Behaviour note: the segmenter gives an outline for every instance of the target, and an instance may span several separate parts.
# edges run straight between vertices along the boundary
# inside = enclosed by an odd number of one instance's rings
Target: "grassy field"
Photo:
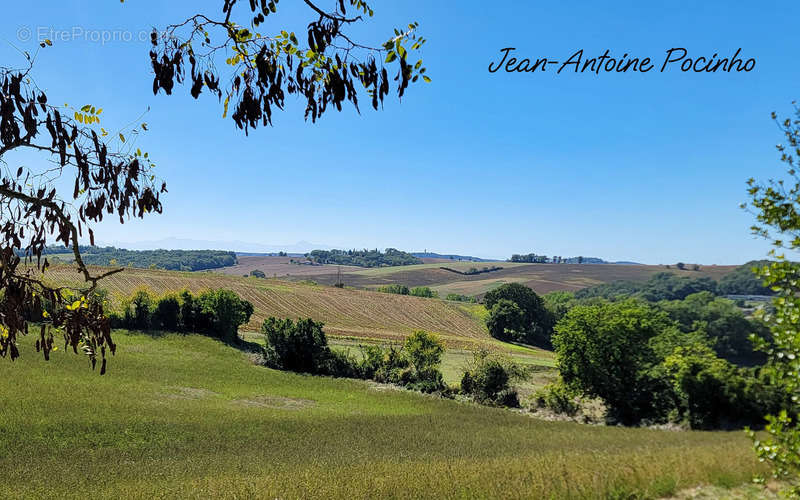
[[[482,319],[485,309],[479,305],[374,292],[271,279],[247,278],[204,272],[183,272],[137,269],[127,269],[123,272],[111,276],[101,281],[101,287],[109,291],[112,301],[117,304],[139,287],[146,287],[158,294],[187,288],[193,292],[213,288],[229,288],[254,304],[255,311],[251,322],[242,329],[248,331],[258,331],[263,320],[269,316],[294,318],[308,317],[325,322],[325,332],[333,336],[373,339],[401,340],[416,329],[421,329],[439,334],[450,347],[473,347],[477,344],[486,343],[497,346],[503,345],[490,337]],[[81,277],[69,266],[54,266],[45,273],[48,281],[59,284],[82,284]]]
[[[48,364],[32,350],[33,336],[22,339],[22,358],[14,362],[0,359],[0,496],[8,498],[157,498],[161,497],[202,498],[486,498],[629,498],[634,492],[649,496],[669,495],[704,484],[729,487],[746,482],[759,466],[742,432],[680,432],[595,426],[538,420],[517,412],[443,400],[360,381],[314,377],[278,372],[251,364],[241,352],[205,337],[171,335],[159,338],[115,332],[119,349],[103,378],[88,368],[84,357],[57,350]]]

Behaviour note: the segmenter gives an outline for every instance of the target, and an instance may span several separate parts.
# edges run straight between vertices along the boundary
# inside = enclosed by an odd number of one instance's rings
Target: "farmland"
[[[717,279],[732,271],[736,266],[702,266],[699,271],[668,269],[664,266],[600,264],[534,264],[503,262],[463,262],[438,259],[425,259],[427,263],[416,265],[366,269],[341,265],[342,282],[346,285],[358,288],[374,288],[390,284],[401,284],[409,286],[429,286],[444,296],[450,293],[473,296],[480,295],[504,283],[515,282],[523,283],[541,294],[557,290],[572,291],[594,285],[619,280],[645,281],[655,273],[666,271],[693,278],[706,276]],[[267,276],[275,276],[293,280],[312,279],[318,282],[333,285],[338,278],[338,266],[315,266],[291,264],[288,257],[239,257],[240,265],[215,270],[228,274],[237,275],[248,274],[250,270],[257,269],[264,271]],[[444,266],[462,271],[477,268],[497,266],[504,269],[473,275],[463,275],[440,269]]]
[[[512,497],[527,498],[621,498],[665,496],[706,483],[719,489],[747,482],[760,467],[742,432],[680,432],[541,421],[517,412],[434,398],[360,381],[307,376],[270,370],[250,363],[241,352],[205,337],[190,335],[151,336],[117,331],[114,336],[120,348],[103,378],[89,369],[83,357],[57,350],[47,364],[33,350],[33,336],[22,338],[22,359],[0,363],[0,400],[5,401],[0,417],[0,490],[5,497],[96,498],[213,497],[310,498]]]
[[[418,328],[437,333],[452,347],[473,346],[484,343],[499,345],[488,333],[482,321],[483,306],[350,289],[342,289],[321,285],[272,279],[248,278],[205,272],[200,273],[137,269],[127,269],[103,280],[101,286],[109,292],[112,303],[117,305],[139,287],[145,287],[158,294],[186,288],[194,292],[214,288],[229,288],[254,304],[255,312],[249,324],[242,328],[246,331],[257,331],[265,318],[271,316],[294,318],[309,317],[325,323],[325,331],[333,336],[395,340],[400,340]],[[54,266],[45,273],[48,280],[57,284],[80,284],[81,277],[70,266]]]

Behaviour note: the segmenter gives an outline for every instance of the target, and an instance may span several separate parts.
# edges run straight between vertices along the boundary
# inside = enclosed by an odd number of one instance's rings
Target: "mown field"
[[[704,484],[728,487],[746,482],[760,468],[742,432],[682,432],[595,426],[537,420],[517,412],[443,400],[360,381],[314,377],[275,371],[251,364],[241,352],[206,337],[171,335],[158,338],[115,332],[119,349],[104,377],[90,370],[84,357],[57,350],[48,364],[34,352],[32,335],[21,342],[22,358],[16,361],[0,360],[0,496],[8,498],[407,498],[632,498],[633,493],[655,498]]]
[[[127,269],[103,280],[100,286],[109,292],[113,304],[117,304],[139,287],[145,287],[158,294],[186,288],[194,292],[214,288],[227,288],[235,291],[254,304],[255,312],[251,321],[241,329],[248,331],[258,331],[263,320],[269,316],[294,318],[307,317],[324,322],[326,332],[333,336],[372,339],[401,340],[418,328],[439,334],[450,347],[473,347],[477,344],[487,343],[496,346],[501,344],[489,336],[482,319],[485,309],[479,305],[398,295],[271,279],[247,278],[207,272],[182,272],[140,269]],[[82,285],[82,278],[70,266],[54,266],[46,272],[46,279],[52,283]],[[103,268],[93,268],[93,272],[99,272]]]
[[[541,294],[557,290],[572,291],[602,283],[618,280],[645,281],[655,273],[667,271],[684,276],[697,277],[708,276],[718,280],[737,266],[702,266],[699,271],[679,270],[672,266],[669,270],[665,266],[597,264],[535,264],[500,262],[480,262],[438,261],[416,265],[365,269],[341,265],[342,281],[348,286],[359,288],[373,288],[389,284],[403,284],[409,286],[429,286],[445,296],[449,293],[478,296],[505,283],[514,282],[523,283]],[[255,269],[263,270],[268,276],[275,276],[293,280],[308,279],[331,285],[338,280],[338,267],[333,265],[313,266],[290,264],[288,257],[240,257],[240,265],[221,269],[216,271],[239,276]],[[463,275],[440,269],[441,266],[461,270],[497,266],[504,269],[475,275]]]

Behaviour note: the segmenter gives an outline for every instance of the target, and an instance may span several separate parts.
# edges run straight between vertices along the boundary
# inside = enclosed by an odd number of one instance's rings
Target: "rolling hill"
[[[127,269],[123,272],[111,276],[101,281],[101,287],[109,291],[112,301],[117,304],[139,287],[146,287],[158,294],[186,288],[194,292],[212,288],[229,288],[254,304],[255,312],[249,324],[242,328],[247,331],[257,331],[265,318],[271,316],[295,318],[308,317],[325,322],[325,331],[334,336],[400,340],[418,328],[437,333],[451,346],[461,346],[484,342],[497,343],[489,335],[482,321],[483,306],[477,305],[360,290],[338,288],[315,284],[272,279],[248,278],[209,272],[198,273],[140,269]],[[52,283],[80,285],[82,279],[70,266],[53,266],[46,272],[46,279]],[[104,268],[93,268],[94,272]]]
[[[269,276],[293,280],[311,279],[320,283],[334,285],[339,278],[339,271],[344,285],[359,288],[374,288],[390,284],[401,284],[409,286],[428,286],[438,291],[442,297],[449,293],[478,296],[504,283],[513,282],[523,283],[541,294],[557,290],[573,291],[598,284],[619,280],[645,281],[655,273],[667,271],[683,276],[698,277],[707,276],[717,280],[734,270],[737,266],[702,266],[699,271],[668,269],[664,266],[645,265],[593,264],[535,264],[503,262],[464,262],[434,259],[424,264],[366,269],[350,266],[323,265],[319,266],[291,264],[289,257],[243,257],[239,258],[239,265],[214,270],[221,273],[240,276],[256,269],[262,270]],[[504,269],[487,273],[466,276],[440,269],[446,267],[466,271],[473,267],[479,268],[496,266]]]

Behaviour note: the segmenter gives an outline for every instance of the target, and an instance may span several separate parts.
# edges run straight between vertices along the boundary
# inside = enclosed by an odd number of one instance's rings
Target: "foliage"
[[[165,295],[158,300],[157,304],[152,316],[152,323],[155,328],[171,331],[178,331],[180,326],[180,299],[177,294],[170,293]]]
[[[570,310],[556,326],[553,341],[561,377],[568,386],[592,397],[599,397],[607,404],[609,420],[628,425],[644,420],[661,418],[664,412],[657,395],[663,393],[662,381],[652,374],[651,369],[660,361],[650,341],[671,325],[665,313],[659,312],[636,300],[628,300],[619,302],[592,306],[578,306]]]
[[[513,312],[509,312],[507,307],[504,307],[504,319],[496,328],[496,333],[500,333],[500,326],[507,328],[511,327],[512,331],[516,332],[515,339],[530,344],[549,347],[553,324],[552,318],[545,306],[543,300],[530,288],[519,283],[507,283],[486,293],[484,297],[484,305],[491,311],[499,300],[504,299],[515,303],[522,312],[521,324],[518,330],[514,329],[517,325],[513,323]],[[487,321],[491,321],[491,314]]]
[[[763,421],[763,412],[772,410],[781,404],[781,397],[778,391],[771,391],[764,382],[747,371],[717,357],[713,350],[706,346],[696,344],[688,347],[678,347],[663,361],[663,368],[672,384],[677,403],[679,418],[685,418],[693,429],[710,429],[736,427],[744,425],[760,425]]]
[[[150,292],[146,289],[141,288],[133,293],[131,297],[123,302],[124,326],[127,328],[141,330],[147,330],[151,328],[153,309],[153,300]]]
[[[405,340],[404,346],[408,359],[417,379],[424,380],[435,378],[444,352],[444,345],[437,335],[420,330],[417,330]],[[441,373],[437,376],[441,379]]]
[[[770,264],[769,260],[761,260],[759,261],[752,261],[740,266],[720,279],[718,290],[720,294],[727,295],[773,295],[774,293],[770,288],[764,285],[764,281],[752,271],[757,268],[761,268]]]
[[[421,264],[422,260],[408,253],[391,248],[387,248],[384,253],[377,250],[314,250],[306,256],[312,261],[317,264],[330,264],[347,265],[363,267],[401,266],[417,264]]]
[[[112,266],[116,265],[140,268],[153,268],[184,271],[196,271],[223,267],[235,265],[238,261],[235,252],[228,251],[208,250],[130,250],[112,247],[102,247],[82,245],[79,248],[85,265]],[[64,254],[64,247],[50,246],[45,249],[44,254]]]
[[[264,355],[267,365],[273,368],[298,372],[375,380],[379,382],[396,384],[424,392],[438,392],[446,389],[439,367],[444,350],[444,346],[437,336],[423,331],[417,331],[408,337],[402,347],[361,346],[362,356],[360,361],[348,354],[331,350],[323,329],[324,324],[310,319],[299,319],[295,321],[270,317],[262,324],[262,332],[265,336],[266,344]]]
[[[665,300],[681,300],[694,293],[705,291],[717,294],[717,284],[713,279],[706,277],[694,278],[678,276],[672,273],[662,272],[652,276],[645,283],[621,280],[582,289],[575,292],[575,297],[579,299],[594,297],[600,297],[610,300],[616,300],[622,298],[637,297],[654,302]]]
[[[321,373],[326,362],[331,356],[331,351],[328,345],[326,336],[323,331],[323,323],[309,319],[299,319],[295,322],[290,319],[278,319],[274,317],[268,317],[264,322],[261,329],[266,341],[265,356],[268,366],[280,369],[308,373]]]
[[[485,266],[482,268],[471,267],[465,271],[442,266],[438,269],[444,270],[458,274],[463,275],[475,275],[497,271],[504,268],[500,266]]]
[[[785,142],[776,146],[788,174],[787,183],[784,179],[770,180],[765,184],[759,184],[752,178],[748,180],[751,210],[755,213],[757,222],[751,227],[753,234],[770,240],[774,248],[769,254],[777,260],[758,269],[758,276],[777,294],[773,301],[773,312],[761,311],[771,328],[772,338],[758,343],[768,356],[769,368],[777,386],[784,388],[792,402],[767,416],[767,439],[760,440],[753,436],[755,449],[760,459],[768,462],[772,467],[773,475],[795,486],[791,492],[800,496],[800,424],[797,417],[797,408],[800,395],[800,263],[787,260],[783,251],[800,251],[800,179],[796,170],[800,161],[800,108],[795,104],[794,117],[778,121],[776,113],[771,114],[784,136]]]
[[[575,416],[580,412],[581,406],[579,402],[580,396],[579,392],[560,381],[545,386],[535,392],[533,398],[533,402],[537,407],[548,409],[555,413],[570,416]]]
[[[249,277],[250,276],[258,278],[266,278],[266,274],[263,271],[259,270],[255,269],[257,270],[253,270],[249,273]]]
[[[764,412],[780,407],[785,397],[767,383],[767,373],[760,369],[741,368],[718,356],[711,346],[717,343],[706,334],[707,322],[692,320],[692,329],[684,331],[679,323],[670,318],[663,303],[658,307],[636,299],[624,301],[577,306],[570,310],[557,325],[553,340],[561,377],[570,389],[605,401],[608,421],[629,425],[644,422],[684,422],[693,428],[706,429],[749,425],[762,426]],[[698,294],[686,302],[702,304],[707,295]],[[684,302],[668,306],[686,307]]]
[[[513,254],[509,260],[516,263],[547,263],[550,259],[544,255],[538,255],[534,253],[528,254]]]
[[[445,300],[453,301],[466,302],[474,303],[477,302],[475,297],[471,296],[453,293],[449,293],[445,298]]]
[[[566,291],[553,291],[542,296],[545,308],[546,308],[550,315],[554,324],[558,322],[566,313],[566,312],[577,304],[576,298],[574,293]]]
[[[438,298],[438,292],[433,290],[428,287],[422,286],[411,288],[408,295],[419,297],[428,298]]]
[[[271,124],[274,110],[283,110],[286,95],[295,94],[305,100],[305,118],[314,121],[330,109],[342,110],[342,104],[349,102],[360,112],[358,98],[363,91],[370,98],[372,107],[377,111],[390,91],[390,79],[394,79],[398,97],[402,98],[409,84],[419,80],[430,81],[421,59],[414,61],[410,58],[427,40],[417,34],[418,23],[414,22],[394,31],[393,35],[377,47],[358,41],[349,29],[358,30],[366,15],[372,17],[373,11],[364,0],[336,1],[334,10],[324,10],[310,0],[304,0],[312,18],[307,24],[307,37],[297,36],[291,31],[259,28],[268,16],[276,16],[278,1],[249,2],[249,13],[245,2],[225,0],[222,7],[222,19],[213,19],[202,14],[195,15],[181,23],[168,26],[162,32],[152,31],[150,57],[154,75],[153,92],[171,94],[175,83],[183,83],[187,68],[191,82],[190,93],[196,99],[205,89],[224,102],[223,117],[227,115],[229,105],[233,106],[232,118],[237,127],[246,130]],[[230,69],[227,75],[222,70],[221,52],[229,56],[224,62]],[[397,67],[395,77],[388,74],[387,67]]]
[[[461,381],[461,392],[470,395],[478,402],[502,406],[519,407],[519,400],[516,391],[512,388],[511,383],[525,380],[529,377],[527,370],[509,358],[490,352],[485,349],[479,349],[473,353],[473,358],[464,371]]]
[[[240,298],[236,293],[230,290],[220,289],[204,291],[195,296],[186,289],[179,294],[169,293],[157,299],[148,289],[141,288],[122,301],[121,314],[113,311],[109,316],[111,326],[140,330],[159,329],[163,330],[202,333],[234,343],[238,343],[238,328],[249,321],[254,309],[250,302]]]
[[[491,336],[503,341],[520,340],[524,337],[526,325],[524,311],[514,302],[507,299],[499,299],[492,306],[486,319],[486,324]]]
[[[391,285],[380,286],[377,290],[384,293],[390,293],[404,295],[409,295],[410,291],[408,287],[404,285],[398,284],[389,284]]]
[[[116,268],[94,276],[87,267],[79,250],[79,237],[85,235],[94,244],[93,225],[101,222],[106,215],[112,215],[122,223],[129,218],[162,211],[160,196],[167,188],[155,179],[154,164],[120,133],[119,141],[99,127],[103,110],[88,103],[79,109],[52,105],[33,77],[33,56],[25,52],[27,67],[20,69],[0,68],[0,162],[5,165],[0,176],[0,211],[3,215],[0,227],[0,291],[0,356],[15,359],[19,356],[17,341],[30,330],[24,314],[29,305],[37,308],[43,300],[53,305],[53,315],[40,319],[38,348],[47,360],[53,345],[53,330],[57,329],[74,352],[80,350],[89,357],[92,366],[101,358],[101,374],[105,372],[107,349],[114,353],[115,347],[102,303],[91,299],[100,279],[120,271]],[[50,265],[44,251],[49,244],[63,245],[64,250],[71,252],[82,278],[82,284],[69,288],[49,286],[43,276]],[[23,167],[11,168],[18,158],[30,156]],[[139,128],[123,130],[136,137]]]
[[[733,301],[716,297],[709,292],[700,292],[688,296],[684,300],[664,301],[658,303],[658,307],[663,310],[678,324],[682,331],[689,332],[702,328],[708,336],[717,355],[730,361],[740,364],[751,365],[763,363],[764,355],[754,352],[750,336],[755,333],[761,336],[768,336],[768,331],[761,321],[747,319]]]

